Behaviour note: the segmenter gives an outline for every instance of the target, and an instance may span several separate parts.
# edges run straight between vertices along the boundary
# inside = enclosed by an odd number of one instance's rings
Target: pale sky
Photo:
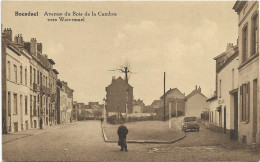
[[[111,83],[112,76],[125,76],[121,73],[108,71],[108,70],[117,68],[127,60],[130,62],[132,71],[137,73],[130,76],[129,82],[134,88],[134,98],[143,100],[146,105],[151,104],[153,100],[158,99],[163,93],[163,72],[166,72],[166,90],[177,87],[179,90],[187,95],[198,85],[202,88],[202,93],[208,97],[212,94],[215,89],[215,62],[213,58],[225,51],[227,43],[232,43],[236,44],[237,38],[237,15],[232,8],[235,2],[233,1],[226,2],[222,1],[208,2],[182,2],[177,2],[2,2],[2,22],[3,28],[12,28],[14,36],[18,34],[22,34],[25,41],[35,38],[43,44],[43,53],[46,54],[56,62],[55,68],[59,71],[59,79],[67,81],[69,86],[74,90],[74,100],[80,102],[99,101],[100,103],[105,96],[105,87]],[[50,12],[71,12],[75,11],[86,12],[109,12],[117,13],[117,17],[103,17],[99,16],[85,17],[85,22],[48,22],[47,17],[43,15],[45,11]],[[21,17],[15,16],[15,11],[22,12],[39,12],[39,17]]]

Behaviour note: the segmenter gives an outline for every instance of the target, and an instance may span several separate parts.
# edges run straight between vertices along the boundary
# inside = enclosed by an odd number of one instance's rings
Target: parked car
[[[199,131],[200,127],[199,123],[197,122],[196,117],[185,117],[181,127],[184,132],[186,132],[188,130]]]

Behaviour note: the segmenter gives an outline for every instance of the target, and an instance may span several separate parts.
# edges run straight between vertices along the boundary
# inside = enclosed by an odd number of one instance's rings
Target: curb
[[[9,141],[3,142],[2,141],[2,145],[10,142],[18,140],[24,138],[36,135],[41,134],[45,132],[47,132],[51,130],[55,130],[55,129],[67,127],[69,125],[73,123],[61,125],[58,127],[53,128],[49,127],[48,129],[43,129],[41,130],[37,128],[36,129],[35,128],[36,132],[33,132],[29,134],[16,134],[16,132],[7,133],[10,135],[23,135],[22,137],[13,139]],[[34,129],[30,129],[28,130],[32,130]],[[24,131],[26,131],[25,129]]]
[[[185,138],[186,137],[186,133],[184,133],[181,137],[175,140],[171,141],[161,141],[145,140],[127,140],[127,143],[141,143],[139,144],[143,143],[156,144],[171,144],[179,141]],[[107,140],[107,139],[103,126],[103,124],[101,124],[102,134],[103,132],[104,141],[108,143],[118,143],[118,141]]]

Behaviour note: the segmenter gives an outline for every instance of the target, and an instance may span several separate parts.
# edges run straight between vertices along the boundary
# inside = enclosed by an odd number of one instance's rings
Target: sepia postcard
[[[260,161],[260,125],[259,48],[259,1],[91,1],[6,1],[1,2],[1,35],[2,117],[2,161],[9,161]]]

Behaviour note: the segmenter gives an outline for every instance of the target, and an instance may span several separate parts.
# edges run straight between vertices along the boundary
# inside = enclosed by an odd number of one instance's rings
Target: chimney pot
[[[4,33],[5,35],[8,40],[12,41],[12,31],[10,27],[10,31],[8,28],[4,30]]]

